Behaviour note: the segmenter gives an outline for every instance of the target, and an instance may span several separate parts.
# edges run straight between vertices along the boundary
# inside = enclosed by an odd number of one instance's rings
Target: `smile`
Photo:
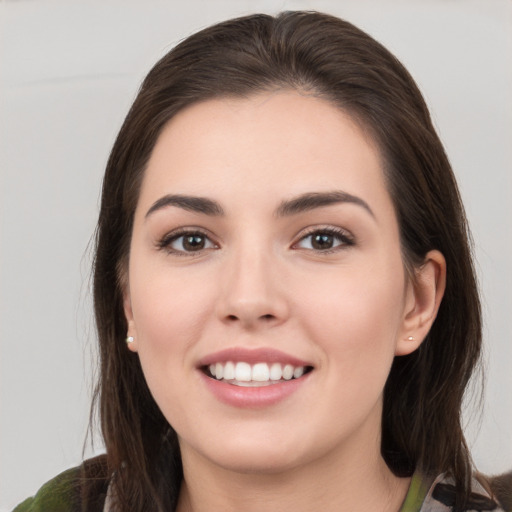
[[[219,362],[210,364],[206,369],[207,375],[217,380],[226,382],[233,385],[245,387],[252,387],[272,385],[284,381],[288,381],[294,379],[298,379],[313,368],[306,366],[296,366],[289,364],[282,364],[278,362],[270,363],[260,362],[252,365],[247,362],[240,361],[238,362],[229,361],[224,363]]]
[[[233,347],[206,356],[198,361],[197,368],[204,384],[217,399],[230,406],[240,408],[262,408],[275,405],[284,400],[289,399],[307,384],[315,368],[309,362],[270,347],[264,348],[251,349],[240,347]]]

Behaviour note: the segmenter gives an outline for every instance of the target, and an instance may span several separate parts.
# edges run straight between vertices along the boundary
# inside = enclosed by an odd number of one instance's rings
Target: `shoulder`
[[[13,512],[102,512],[107,492],[109,480],[109,475],[105,455],[84,461],[80,466],[65,471],[42,486],[35,496],[26,500],[16,507]]]
[[[508,512],[512,512],[512,470],[510,472],[500,475],[489,477],[485,477],[493,494],[497,497],[504,509]]]
[[[507,494],[503,492],[503,487],[496,488],[496,478],[502,477],[487,478],[477,474],[472,480],[472,485],[470,498],[466,510],[469,511],[482,511],[505,512],[511,511],[510,504],[506,499]],[[420,482],[418,485],[422,487],[426,492],[422,499],[422,503],[417,512],[451,512],[455,504],[456,491],[451,478],[441,475],[434,479],[426,479],[420,476],[414,475]]]

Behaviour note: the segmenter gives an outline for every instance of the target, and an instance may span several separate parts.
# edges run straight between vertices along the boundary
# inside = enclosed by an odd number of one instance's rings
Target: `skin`
[[[163,414],[178,433],[185,474],[178,510],[301,510],[399,510],[410,481],[393,476],[380,456],[380,424],[383,389],[394,357],[414,351],[426,335],[434,319],[444,290],[445,264],[441,253],[431,251],[412,283],[404,269],[394,208],[385,184],[379,153],[374,144],[348,116],[322,99],[289,91],[280,91],[239,99],[218,99],[194,105],[176,115],[163,130],[149,160],[135,214],[125,294],[125,312],[133,342],[129,349],[138,352],[148,385]],[[276,404],[258,409],[238,407],[219,402],[205,386],[197,361],[211,353],[231,347],[273,347],[308,362],[314,369],[297,391]],[[365,202],[339,202],[285,215],[276,214],[282,203],[303,194],[341,191]],[[168,193],[211,198],[222,208],[224,215],[210,215],[174,205],[153,206]],[[179,230],[185,228],[199,234],[205,248],[195,251],[184,245]],[[310,230],[329,235],[325,229],[338,230],[329,250],[314,245]]]

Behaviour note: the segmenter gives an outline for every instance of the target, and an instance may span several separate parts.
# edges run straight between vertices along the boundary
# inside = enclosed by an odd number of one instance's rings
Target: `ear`
[[[399,338],[396,345],[395,355],[406,355],[411,353],[419,347],[427,335],[436,317],[444,294],[446,283],[446,262],[444,257],[437,249],[427,253],[424,263],[415,270],[414,278],[410,278],[407,288],[403,324]]]
[[[125,317],[127,321],[127,348],[133,352],[138,352],[137,335],[131,301],[131,297],[129,291],[128,286],[125,286],[124,296],[123,301],[123,306]],[[128,341],[128,337],[132,339],[132,341]]]

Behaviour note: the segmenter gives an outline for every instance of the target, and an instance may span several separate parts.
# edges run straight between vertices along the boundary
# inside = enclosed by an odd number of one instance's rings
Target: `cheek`
[[[190,348],[201,336],[212,314],[212,306],[215,302],[211,299],[212,289],[211,280],[192,279],[188,273],[163,269],[149,269],[145,266],[145,271],[139,274],[135,272],[130,276],[132,303],[137,339],[137,348],[148,383],[151,378],[151,374],[157,372],[173,374],[191,363],[187,358]]]
[[[136,298],[132,301],[137,337],[137,348],[143,372],[149,388],[156,402],[169,423],[179,426],[179,421],[186,416],[188,409],[187,405],[194,399],[184,377],[193,366],[191,355],[191,349],[203,333],[211,315],[211,303],[209,289],[203,284],[199,294],[193,282],[168,273],[161,273],[154,279],[146,272],[142,281],[132,280],[131,291]]]
[[[309,337],[321,348],[325,358],[325,364],[333,366],[346,377],[348,382],[361,380],[362,375],[366,378],[375,378],[380,381],[385,380],[394,356],[395,346],[402,322],[404,303],[404,272],[400,266],[395,272],[391,269],[359,272],[353,268],[334,273],[324,279],[317,275],[311,285],[296,291],[295,296],[299,298],[297,306],[302,311],[299,315],[304,329],[309,333]],[[305,289],[316,291],[312,294],[309,290],[305,299]]]

